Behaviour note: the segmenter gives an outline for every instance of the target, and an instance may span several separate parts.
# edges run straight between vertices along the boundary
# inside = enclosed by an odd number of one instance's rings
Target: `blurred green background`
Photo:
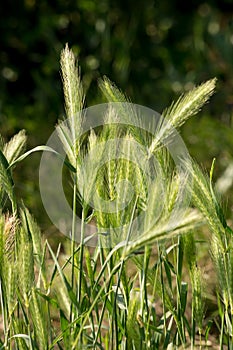
[[[7,139],[22,128],[26,129],[28,136],[28,148],[45,143],[54,129],[57,119],[64,116],[62,89],[59,68],[60,52],[67,42],[79,58],[88,106],[102,101],[97,86],[97,79],[105,74],[136,103],[144,105],[160,112],[183,92],[190,90],[193,86],[213,77],[218,79],[217,92],[206,107],[183,127],[181,132],[191,155],[209,170],[213,157],[217,157],[215,175],[217,179],[233,162],[233,139],[232,124],[233,102],[233,0],[206,1],[200,0],[186,2],[182,0],[148,0],[144,1],[120,0],[59,0],[55,1],[35,0],[11,0],[0,3],[0,118],[1,134]],[[38,175],[40,155],[33,155],[30,160],[25,160],[18,168],[15,175],[16,189],[44,228],[47,221],[40,198],[38,186]],[[231,209],[231,176],[229,175],[229,184],[225,192]]]

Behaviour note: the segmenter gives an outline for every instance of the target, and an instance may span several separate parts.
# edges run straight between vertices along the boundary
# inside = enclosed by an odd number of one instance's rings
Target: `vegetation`
[[[80,119],[71,117],[83,108],[84,96],[82,84],[73,54],[67,47],[62,51],[61,64],[67,117],[70,121],[70,129],[64,129],[61,121],[56,127],[67,155],[66,164],[70,173],[73,195],[73,223],[70,244],[59,245],[55,251],[46,239],[42,237],[38,226],[26,207],[16,198],[12,171],[17,164],[35,151],[53,151],[44,145],[24,154],[26,138],[24,131],[19,132],[7,143],[1,142],[0,163],[1,195],[0,248],[0,270],[1,306],[3,325],[1,344],[2,349],[124,349],[162,349],[219,347],[233,349],[232,319],[233,311],[233,259],[232,232],[225,219],[223,210],[212,182],[214,163],[208,178],[194,161],[186,161],[184,165],[189,175],[186,186],[192,198],[184,218],[175,222],[172,215],[179,199],[181,184],[176,167],[167,149],[167,140],[172,133],[168,126],[178,129],[193,115],[197,112],[213,93],[216,79],[208,81],[185,94],[163,112],[163,117],[168,123],[161,123],[157,139],[137,128],[114,123],[114,110],[110,109],[103,128],[90,130],[85,137],[79,137],[82,133],[82,113],[78,114]],[[155,168],[154,159],[159,163],[165,191],[163,207],[158,214],[160,184],[154,178],[149,187],[145,180],[145,175],[136,162],[132,163],[128,158],[109,159],[102,167],[97,166],[100,159],[93,159],[84,192],[80,188],[80,170],[87,154],[91,154],[91,150],[101,144],[103,152],[107,152],[108,141],[120,137],[125,141],[132,140],[142,145],[151,156],[151,169]],[[118,206],[127,194],[127,184],[117,193],[117,183],[123,179],[132,184],[134,191],[132,200],[128,206],[113,213],[107,213],[99,207],[97,211],[89,206],[89,199],[96,189],[100,197],[109,202],[115,200]],[[210,255],[216,272],[216,292],[211,301],[215,310],[210,310],[209,289],[204,284],[198,246],[205,244],[211,249]],[[109,102],[128,102],[127,98],[106,78],[100,81],[100,88]],[[93,235],[97,240],[96,248],[88,247],[88,240],[85,236],[85,223],[92,219],[96,224],[96,231]],[[81,207],[81,224],[80,241],[78,245],[74,240],[76,232],[75,221],[77,205]],[[133,222],[143,211],[143,234],[132,236]],[[135,157],[134,148],[125,148],[125,154],[130,153]],[[203,238],[203,230],[209,231]],[[123,147],[127,146],[128,142],[123,142]],[[108,232],[102,230],[107,227]]]

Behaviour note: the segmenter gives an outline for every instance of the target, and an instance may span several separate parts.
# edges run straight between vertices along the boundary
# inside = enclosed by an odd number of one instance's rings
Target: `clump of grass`
[[[56,129],[67,155],[66,164],[70,170],[73,195],[72,207],[73,217],[70,248],[64,247],[64,254],[60,254],[60,244],[55,253],[49,243],[43,239],[39,228],[29,211],[15,196],[12,170],[17,163],[35,151],[49,151],[59,155],[47,146],[40,146],[24,154],[26,138],[25,131],[20,132],[7,143],[1,142],[0,153],[0,200],[1,206],[0,229],[0,297],[3,322],[3,335],[0,342],[1,349],[81,349],[85,348],[100,349],[169,349],[190,346],[195,349],[198,334],[201,349],[203,333],[207,344],[209,329],[205,319],[205,305],[201,270],[198,266],[195,238],[195,230],[204,222],[208,223],[211,234],[211,253],[217,273],[219,302],[218,315],[213,317],[219,329],[219,343],[221,347],[225,344],[232,349],[233,276],[232,232],[225,220],[221,206],[212,184],[212,168],[209,179],[194,161],[185,163],[188,175],[188,191],[193,197],[184,217],[174,217],[173,213],[181,196],[182,180],[177,172],[167,148],[175,128],[181,127],[188,118],[196,114],[213,93],[215,86],[215,79],[208,81],[184,95],[165,110],[157,126],[157,133],[155,137],[129,122],[138,115],[127,97],[107,78],[100,80],[99,85],[108,102],[117,102],[124,122],[119,125],[117,114],[112,103],[106,114],[103,128],[89,130],[83,137],[83,124],[85,116],[83,110],[85,98],[79,69],[72,51],[66,46],[61,55],[61,70],[64,89],[65,105],[68,123],[59,122]],[[85,245],[85,223],[92,219],[96,224],[97,245],[94,249]],[[145,165],[148,159],[148,174],[154,180],[148,185],[145,169],[139,165],[137,149],[132,144],[144,149]],[[75,243],[76,225],[76,208],[81,206],[81,222],[80,243]],[[89,162],[84,175],[82,166],[88,155]],[[190,282],[186,277],[185,260],[189,266]],[[134,226],[134,220],[142,213],[144,218]],[[191,295],[191,311],[188,310],[188,291]],[[118,140],[110,149],[111,140]],[[129,202],[129,189],[133,189],[132,195]],[[152,177],[156,168],[158,177]],[[119,148],[124,151],[119,157]],[[93,209],[89,204],[93,198]],[[115,206],[113,211],[105,210]],[[138,227],[141,234],[135,234]],[[97,146],[99,153],[93,152]],[[89,180],[83,184],[83,178]]]

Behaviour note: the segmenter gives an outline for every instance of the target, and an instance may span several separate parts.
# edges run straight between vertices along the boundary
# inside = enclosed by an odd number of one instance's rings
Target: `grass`
[[[27,208],[16,197],[14,191],[13,168],[21,161],[35,151],[57,152],[47,146],[40,146],[25,153],[26,134],[22,130],[7,143],[1,140],[0,156],[1,206],[0,229],[0,294],[2,323],[0,349],[115,349],[191,349],[220,348],[233,349],[233,259],[232,230],[228,225],[212,182],[214,162],[209,176],[205,175],[198,165],[192,160],[181,160],[188,174],[184,183],[169,152],[168,144],[174,135],[174,129],[179,129],[188,118],[196,114],[214,92],[215,80],[211,80],[188,92],[164,112],[155,136],[130,123],[128,100],[120,90],[106,78],[100,81],[100,87],[107,101],[120,103],[121,114],[126,122],[122,124],[117,122],[117,115],[113,108],[109,108],[102,128],[92,129],[83,136],[82,129],[85,114],[81,112],[86,103],[79,71],[72,51],[66,46],[61,55],[61,67],[68,124],[59,122],[56,128],[67,156],[65,163],[70,173],[73,197],[72,204],[73,218],[70,242],[53,250],[48,240],[44,239],[37,224]],[[205,240],[208,246],[216,276],[214,311],[209,310],[209,297],[211,293],[204,281],[198,250]],[[92,221],[97,226],[94,235],[97,244],[90,248],[85,232],[86,223]],[[147,170],[139,166],[136,143],[143,147],[149,166]],[[184,216],[179,207],[183,186],[191,198]],[[76,213],[79,206],[81,223],[80,240],[76,242]],[[84,172],[86,181],[80,188],[83,165],[88,154],[89,162]],[[200,233],[209,230],[200,244]],[[148,185],[148,172],[153,181]],[[118,156],[119,148],[124,156]],[[121,140],[114,143],[108,143],[113,140]],[[109,210],[114,203],[114,211]],[[130,113],[137,117],[132,109]]]

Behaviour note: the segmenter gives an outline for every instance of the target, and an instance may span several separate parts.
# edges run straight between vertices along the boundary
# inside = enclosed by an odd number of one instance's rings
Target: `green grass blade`
[[[53,251],[48,242],[47,241],[47,245],[50,253],[54,262],[58,272],[60,276],[64,286],[69,296],[70,302],[74,304],[79,311],[80,307],[80,306],[77,301],[76,295],[74,291],[71,287],[71,286],[68,281],[60,266],[60,265]]]
[[[22,155],[13,161],[8,167],[8,168],[12,167],[19,162],[23,160],[31,154],[35,152],[41,151],[45,151],[50,152],[56,154],[57,157],[62,160],[67,167],[73,172],[76,172],[76,169],[66,160],[64,160],[64,157],[59,153],[50,147],[48,146],[38,146],[26,152]],[[1,157],[1,153],[0,155]]]
[[[21,130],[20,132],[12,137],[9,142],[5,144],[3,148],[3,152],[5,156],[9,163],[10,164],[16,159],[17,159],[24,150],[25,148],[27,138],[26,135],[25,130]]]

